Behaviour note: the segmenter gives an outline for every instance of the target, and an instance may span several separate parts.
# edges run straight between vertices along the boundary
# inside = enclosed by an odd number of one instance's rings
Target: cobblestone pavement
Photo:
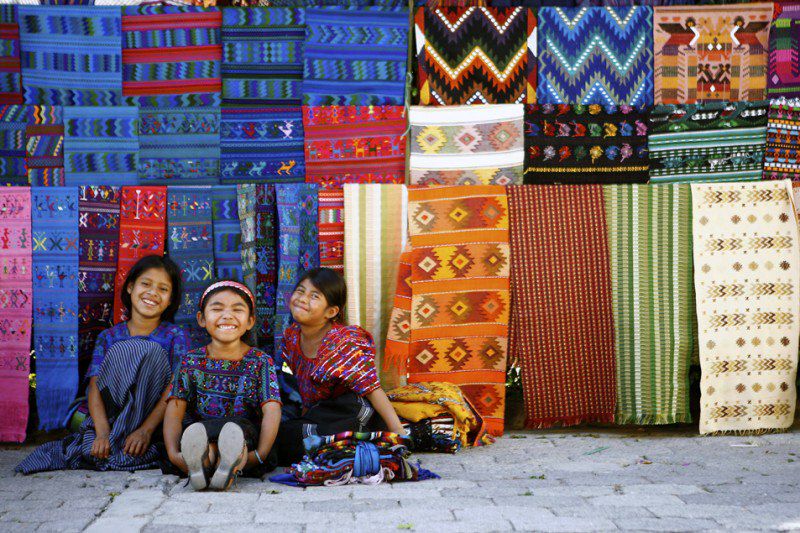
[[[511,433],[490,447],[464,451],[454,456],[420,454],[422,465],[442,475],[442,480],[390,485],[300,489],[254,480],[241,480],[230,493],[194,493],[175,479],[151,470],[132,474],[78,471],[44,473],[26,477],[13,475],[13,467],[31,447],[0,449],[0,531],[162,531],[172,533],[187,531],[303,531],[307,532],[408,530],[419,531],[491,531],[524,530],[559,531],[631,530],[650,531],[713,530],[800,530],[800,427],[790,433],[750,437],[698,437],[695,431],[662,429],[642,430],[565,430]]]

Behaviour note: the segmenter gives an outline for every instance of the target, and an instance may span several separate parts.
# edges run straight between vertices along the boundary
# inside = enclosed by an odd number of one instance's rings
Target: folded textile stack
[[[438,478],[435,474],[410,463],[409,438],[388,432],[345,432],[336,435],[307,437],[304,442],[307,454],[301,462],[294,465],[283,474],[271,477],[270,481],[301,487],[310,486],[333,486],[349,484],[375,484],[394,481],[415,481]]]

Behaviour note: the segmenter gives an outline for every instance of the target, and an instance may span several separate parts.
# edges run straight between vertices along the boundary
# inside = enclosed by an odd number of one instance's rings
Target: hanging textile
[[[122,55],[121,10],[117,7],[40,6],[32,5],[18,6],[20,33],[24,100],[26,104],[76,106],[120,106],[122,99]]]
[[[755,3],[744,5],[654,7],[654,91],[656,104],[688,104],[705,101],[751,101],[762,100],[766,97],[768,36],[773,9],[773,3]]]
[[[343,260],[344,250],[344,192],[340,187],[331,189],[319,189],[318,194],[318,231],[320,266],[333,269],[342,274],[344,266]]]
[[[20,32],[18,18],[17,5],[1,5],[0,10],[0,104],[23,104],[21,81],[20,45]]]
[[[415,15],[416,52],[418,63],[418,77],[419,103],[423,105],[456,105],[536,102],[536,19],[533,12],[523,7],[504,7],[478,8],[473,5],[468,7],[422,7],[417,9]]]
[[[303,106],[303,123],[305,138],[306,181],[317,183],[322,187],[340,187],[345,183],[405,183],[406,110],[400,106]]]
[[[169,257],[177,264],[181,271],[183,294],[183,299],[174,320],[176,324],[183,326],[190,335],[192,348],[200,346],[208,342],[207,333],[197,325],[196,315],[202,293],[214,278],[214,239],[212,221],[212,187],[169,186],[167,193],[167,232],[168,236],[167,249]]]
[[[135,186],[137,187],[123,187],[121,194],[119,252],[115,283],[114,322],[118,323],[129,318],[122,305],[121,296],[126,278],[130,270],[139,259],[152,255],[163,256],[165,245],[167,188],[155,186],[147,187]]]
[[[2,105],[0,109],[0,145],[0,186],[23,186],[29,184],[26,166],[26,130],[29,114],[29,107],[24,105]]]
[[[138,109],[134,107],[65,107],[63,111],[65,128],[64,151],[65,183],[70,186],[85,186],[100,184],[115,186],[134,185],[139,181],[137,172],[139,147],[138,132]]]
[[[274,337],[275,341],[275,354],[281,354],[283,332],[291,324],[291,314],[288,307],[288,301],[300,276],[311,268],[319,266],[319,251],[317,239],[318,207],[317,184],[281,184],[275,186],[278,224],[278,275],[276,292]]]
[[[407,226],[407,195],[404,185],[345,184],[344,192],[344,273],[348,288],[346,311],[346,320],[349,325],[359,325],[368,331],[375,340],[375,359],[381,383],[386,390],[402,385],[402,380],[398,369],[383,363],[387,333],[392,309],[401,252],[406,244]]]
[[[47,431],[63,427],[68,408],[78,392],[78,285],[79,271],[78,188],[69,187],[33,187],[31,191],[32,198],[33,274],[33,346],[36,363],[36,387],[35,392],[40,429]]]
[[[79,278],[78,282],[79,322],[79,375],[82,379],[90,364],[94,349],[95,341],[101,331],[113,325],[114,290],[118,256],[120,225],[121,188],[105,186],[87,186],[79,188]]]
[[[240,107],[223,109],[220,135],[221,157],[221,179],[223,183],[251,182],[267,182],[271,183],[300,182],[304,181],[305,167],[303,148],[303,127],[301,107],[278,106],[250,108]]]
[[[792,425],[795,412],[800,303],[797,297],[800,281],[800,253],[798,247],[798,228],[791,199],[792,189],[788,180],[741,184],[692,184],[695,279],[701,370],[701,404],[700,433],[737,432],[760,432],[785,429]]]
[[[27,168],[27,181],[33,186],[65,186],[64,163],[64,131],[63,110],[62,106],[30,106],[26,131],[26,155],[25,164]]]
[[[726,181],[757,180],[761,178],[765,151],[768,102],[712,102],[707,104],[667,105],[653,107],[650,117],[649,151],[651,163],[650,170],[650,182]]]
[[[653,8],[642,6],[619,7],[544,7],[538,10],[539,38],[539,61],[537,95],[539,103],[556,104],[591,104],[644,106],[653,104]]]
[[[173,6],[147,5],[122,8],[122,58],[123,70],[122,91],[126,104],[153,107],[211,106],[220,104],[222,47],[220,33],[223,16],[218,8],[210,7]]]
[[[797,52],[800,41],[800,3],[775,3],[775,17],[772,22],[769,38],[769,68],[767,78],[767,93],[770,98],[787,97],[785,98],[800,97],[800,57]]]
[[[609,246],[614,318],[617,393],[615,423],[620,424],[666,424],[691,422],[689,407],[689,368],[696,340],[696,319],[694,304],[691,215],[691,193],[689,184],[667,185],[629,185],[604,187]]]
[[[242,233],[238,213],[237,187],[233,186],[217,186],[212,188],[212,212],[214,244],[215,275],[217,279],[233,279],[237,281],[242,281],[241,244]]]
[[[274,330],[276,306],[277,272],[277,213],[275,191],[275,185],[256,184],[255,199],[255,270],[255,289],[257,322],[255,328],[259,348],[271,352],[274,348]]]
[[[2,230],[0,237],[0,306],[0,339],[4,348],[0,353],[0,411],[3,415],[0,419],[0,442],[21,442],[25,441],[28,412],[32,312],[32,279],[31,204],[30,189],[26,187],[0,188],[0,223]]]
[[[237,188],[237,210],[240,227],[241,238],[240,243],[240,256],[242,272],[242,280],[255,296],[256,288],[256,221],[255,217],[256,205],[256,184],[239,184]]]
[[[416,106],[410,108],[409,118],[411,130],[410,183],[416,185],[444,185],[495,184],[499,185],[518,184],[522,183],[524,156],[523,120],[524,112],[523,105],[507,105],[446,107],[436,108]]]
[[[800,143],[800,100],[779,98],[770,101],[767,124],[763,179],[783,179],[800,180],[800,151],[798,147]]]
[[[408,47],[409,15],[406,6],[343,6],[309,7],[306,11],[306,35],[304,45],[303,105],[404,105]]]
[[[305,10],[301,8],[242,8],[224,8],[222,27],[223,59],[222,66],[223,82],[222,93],[223,103],[231,105],[300,105],[302,96],[303,66],[303,42],[305,38]]]
[[[569,426],[589,422],[611,423],[614,419],[616,391],[614,333],[611,284],[603,191],[600,185],[509,186],[509,206],[513,259],[511,263],[511,288],[515,309],[510,323],[509,348],[521,369],[526,415],[526,428],[545,428],[557,425]]]
[[[524,182],[528,184],[559,183],[618,183],[647,182],[649,177],[647,109],[628,106],[567,105],[537,104],[526,106],[525,129],[526,161]]]

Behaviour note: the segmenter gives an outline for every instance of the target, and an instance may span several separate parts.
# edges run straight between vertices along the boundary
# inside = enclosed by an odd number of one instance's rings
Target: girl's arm
[[[180,441],[182,433],[182,421],[186,412],[187,406],[187,401],[173,397],[173,400],[167,403],[163,423],[163,433],[165,445],[169,460],[178,468],[188,474],[188,468],[180,453]]]
[[[133,431],[126,439],[123,448],[123,452],[133,456],[139,456],[144,454],[148,448],[153,434],[164,418],[171,387],[168,386],[159,401],[140,427]]]
[[[406,432],[401,423],[391,403],[383,390],[379,388],[365,395],[367,398],[378,413],[379,413],[386,424],[389,431],[401,435],[406,435]]]
[[[104,404],[101,395],[97,386],[97,375],[90,378],[88,389],[88,405],[89,413],[94,422],[96,436],[90,452],[92,456],[98,459],[105,459],[109,457],[110,453],[110,443],[109,439],[110,431],[110,426]]]
[[[281,419],[281,406],[278,402],[270,401],[262,406],[262,415],[261,430],[257,450],[262,461],[266,460],[267,456],[271,450],[277,435],[278,429]],[[256,456],[254,450],[248,453],[246,468],[255,467],[260,464]]]

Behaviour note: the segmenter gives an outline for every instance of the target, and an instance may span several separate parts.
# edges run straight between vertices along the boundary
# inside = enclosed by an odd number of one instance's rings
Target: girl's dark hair
[[[211,297],[216,294],[226,291],[230,291],[241,297],[246,303],[251,316],[255,316],[255,311],[252,300],[248,294],[235,286],[225,285],[223,286],[217,287],[208,292],[205,296],[199,303],[199,311],[203,313]],[[236,280],[228,279],[223,280],[218,280],[213,283],[220,281],[233,281],[240,283]]]
[[[303,281],[308,280],[326,299],[329,307],[338,307],[339,311],[337,315],[331,319],[335,322],[343,322],[344,316],[344,311],[347,299],[347,288],[346,283],[342,276],[333,269],[322,267],[317,267],[306,271],[299,279],[294,288],[295,291]]]
[[[151,255],[142,258],[134,264],[128,273],[122,286],[121,301],[129,317],[132,312],[132,303],[128,288],[134,284],[140,276],[150,269],[163,269],[167,274],[171,281],[172,289],[169,305],[162,314],[161,318],[165,321],[172,322],[179,308],[182,298],[182,284],[180,270],[176,263],[167,257],[156,255]]]

